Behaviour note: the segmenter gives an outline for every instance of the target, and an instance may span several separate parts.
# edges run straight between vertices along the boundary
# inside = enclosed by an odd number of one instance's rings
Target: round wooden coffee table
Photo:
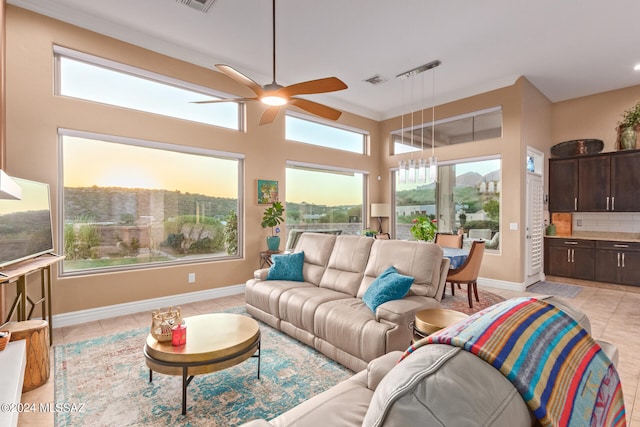
[[[449,309],[437,308],[421,310],[415,314],[414,327],[414,342],[426,337],[431,334],[439,330],[454,324],[469,317],[467,314]]]
[[[172,346],[171,341],[165,342],[159,342],[149,333],[144,349],[146,364],[149,368],[149,382],[153,380],[153,371],[169,375],[182,375],[183,380],[182,393],[182,414],[186,416],[186,393],[187,387],[195,375],[209,373],[225,369],[238,364],[252,357],[258,357],[258,379],[260,375],[260,330],[257,321],[247,316],[225,313],[214,313],[183,318],[186,324],[186,344],[180,347]]]

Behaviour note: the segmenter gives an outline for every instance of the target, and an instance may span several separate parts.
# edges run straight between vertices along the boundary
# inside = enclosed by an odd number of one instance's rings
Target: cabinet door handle
[[[606,210],[609,211],[609,199],[611,198],[607,197],[606,198]]]
[[[574,211],[577,211],[578,210],[577,203],[577,197],[574,197]]]
[[[615,198],[613,195],[611,198],[611,210],[614,211],[615,209]]]
[[[625,244],[614,244],[613,247],[618,248],[629,248],[629,245]]]
[[[623,251],[622,256],[622,266],[624,269],[625,265],[625,254]]]
[[[571,262],[574,263],[575,261],[575,253],[574,249],[571,249]]]
[[[622,266],[620,264],[620,252],[618,252],[617,255],[617,267],[618,267]]]
[[[571,249],[567,249],[567,263],[570,263],[571,261]]]

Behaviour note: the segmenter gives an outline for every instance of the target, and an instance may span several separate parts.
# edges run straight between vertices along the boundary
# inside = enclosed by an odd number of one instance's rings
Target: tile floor
[[[590,319],[594,338],[607,340],[616,344],[619,350],[619,360],[618,369],[622,382],[626,408],[628,426],[640,426],[640,288],[580,281],[567,282],[567,279],[547,277],[547,280],[579,285],[585,287],[576,298],[568,300],[570,304],[584,311]],[[54,345],[67,343],[141,327],[148,326],[151,312],[142,312],[137,314],[54,329],[53,336]],[[182,306],[183,316],[202,314],[237,306],[245,302],[242,294],[199,302]],[[22,402],[39,404],[53,402],[54,391],[53,366],[52,364],[51,376],[46,384],[22,395]],[[53,413],[34,413],[21,413],[17,426],[30,426],[45,427],[54,425]],[[529,294],[485,287],[485,289],[508,298]]]

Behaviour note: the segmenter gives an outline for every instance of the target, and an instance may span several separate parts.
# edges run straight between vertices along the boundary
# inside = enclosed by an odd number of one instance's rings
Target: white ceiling
[[[335,75],[350,87],[334,94],[311,95],[307,98],[379,121],[412,110],[410,84],[405,82],[405,90],[396,75],[436,59],[443,64],[435,70],[436,105],[509,85],[523,75],[553,102],[565,100],[640,84],[640,72],[632,70],[640,62],[639,33],[640,2],[636,0],[488,0],[482,1],[422,0],[277,0],[277,82],[284,85]],[[211,68],[217,63],[229,64],[261,84],[271,83],[271,0],[216,0],[206,14],[173,0],[7,0],[13,4],[162,53]],[[414,80],[414,108],[431,106],[432,70]],[[376,86],[363,81],[377,73],[389,80]]]

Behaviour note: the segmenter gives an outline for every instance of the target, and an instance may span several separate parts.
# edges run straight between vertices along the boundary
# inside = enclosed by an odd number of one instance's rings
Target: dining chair
[[[454,234],[436,233],[435,238],[435,243],[442,247],[459,248],[463,248],[463,235]]]
[[[454,285],[467,284],[467,288],[469,307],[473,308],[473,302],[471,292],[473,291],[476,301],[479,302],[477,287],[477,280],[484,252],[485,248],[485,241],[474,241],[472,245],[468,256],[464,263],[459,267],[448,271],[446,282],[451,284],[451,289],[452,295],[455,295]]]

